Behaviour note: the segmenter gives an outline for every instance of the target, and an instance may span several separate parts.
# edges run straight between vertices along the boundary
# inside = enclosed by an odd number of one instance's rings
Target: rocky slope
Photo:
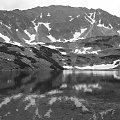
[[[112,64],[113,68],[114,68],[119,66],[120,58],[120,37],[118,36],[97,36],[99,37],[94,37],[86,39],[75,41],[77,42],[69,42],[63,43],[57,42],[45,45],[47,46],[51,45],[56,46],[56,50],[60,51],[63,56],[62,62],[63,62],[65,68],[67,67],[69,68],[77,66],[75,67],[79,68],[77,67],[82,67],[89,66],[88,70],[92,68],[89,68],[95,65],[102,65],[100,66],[94,66],[99,68],[96,69],[101,69],[105,67],[107,68],[105,69],[109,69],[111,66]],[[105,66],[106,65],[108,66]]]
[[[62,56],[61,55],[58,51],[50,49],[46,47],[39,45],[26,47],[22,47],[15,45],[7,43],[2,43],[1,41],[0,46],[0,70],[31,70],[39,69],[43,70],[58,69],[62,70],[63,69],[61,65],[60,66],[59,58],[60,60]]]

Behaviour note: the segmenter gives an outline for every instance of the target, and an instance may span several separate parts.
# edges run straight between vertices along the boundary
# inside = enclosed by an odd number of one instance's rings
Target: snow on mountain
[[[95,12],[91,14],[90,15],[90,16],[86,14],[85,19],[91,23],[92,24],[94,24],[96,20],[95,21],[95,16],[96,12]],[[93,14],[93,19],[92,17]]]
[[[100,9],[96,9],[78,8],[63,6],[50,6],[48,7],[39,7],[27,10],[21,11],[22,10],[4,11],[0,11],[1,12],[0,21],[1,25],[0,29],[3,31],[7,32],[7,34],[10,34],[6,36],[9,38],[5,38],[6,35],[2,34],[2,38],[6,40],[11,39],[17,42],[22,42],[22,44],[27,43],[27,44],[31,44],[33,42],[39,43],[40,42],[46,43],[55,42],[68,42],[68,41],[72,42],[81,39],[90,38],[88,37],[102,36],[119,35],[120,25],[120,18],[112,15],[109,13]]]
[[[23,31],[28,35],[29,39],[30,37],[29,42],[27,39],[28,43],[29,43],[35,40],[35,36],[37,35],[33,34],[32,35],[26,30]]]
[[[75,68],[80,69],[85,69],[83,70],[87,69],[90,70],[88,69],[99,70],[107,70],[108,69],[109,70],[114,68],[118,66],[118,65],[114,63],[120,62],[120,60],[116,60],[111,64],[103,64],[90,66],[81,67],[75,66]]]
[[[57,51],[55,55],[53,55],[56,61],[61,61],[64,68],[74,68],[74,66],[80,67],[89,66],[93,66],[92,69],[96,65],[107,65],[109,69],[113,62],[120,59],[119,53],[120,41],[120,18],[100,9],[90,9],[79,7],[79,8],[64,6],[50,6],[46,7],[39,7],[31,9],[25,10],[2,11],[0,11],[0,42],[7,43],[15,45],[19,47],[34,46],[33,51],[36,47],[35,51],[39,57],[38,46],[45,47],[41,52],[42,56],[45,60],[48,53],[50,52],[47,52],[45,57],[43,53],[46,49],[53,50]],[[27,58],[21,60],[25,61]],[[62,56],[59,59],[59,55]],[[29,59],[27,62],[30,63]]]
[[[4,39],[6,43],[9,43],[10,42],[10,38],[6,36],[5,36],[1,33],[0,32],[0,37]]]

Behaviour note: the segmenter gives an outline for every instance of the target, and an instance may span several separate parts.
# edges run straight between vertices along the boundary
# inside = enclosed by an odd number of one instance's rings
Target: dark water
[[[64,71],[46,71],[24,72],[17,71],[11,72],[0,72],[0,120],[57,120],[112,120],[120,120],[120,71],[77,71],[68,70]]]

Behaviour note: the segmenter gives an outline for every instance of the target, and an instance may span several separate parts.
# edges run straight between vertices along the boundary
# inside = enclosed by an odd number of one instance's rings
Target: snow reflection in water
[[[104,76],[102,77],[107,76],[112,76],[117,79],[120,79],[120,70],[107,70],[109,71],[105,70],[107,71],[102,70],[104,71],[100,70],[102,71],[96,70],[97,71],[93,70],[74,70],[76,71],[70,70],[65,70],[64,69],[63,74],[65,78],[63,78],[63,81],[66,77],[67,76],[71,74],[82,74],[87,75],[91,76],[89,75],[98,76]]]
[[[92,92],[94,88],[95,89],[102,89],[102,88],[98,83],[96,84],[91,84],[85,85],[87,84],[74,85],[73,88],[74,89],[78,91],[80,91],[80,90],[84,92]]]

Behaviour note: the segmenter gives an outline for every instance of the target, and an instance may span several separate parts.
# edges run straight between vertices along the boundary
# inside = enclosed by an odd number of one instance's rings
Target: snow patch
[[[4,39],[6,43],[10,43],[10,38],[0,33],[0,37]]]
[[[85,32],[87,29],[88,28],[82,28],[81,30],[81,34]]]
[[[40,15],[40,18],[42,18],[42,12]]]
[[[51,16],[49,12],[47,15],[49,18]]]
[[[89,13],[90,15],[91,18],[94,13]]]
[[[81,16],[79,15],[76,16],[77,18]]]
[[[35,40],[35,35],[33,33],[32,35],[26,30],[23,31],[29,36],[30,40],[27,41],[31,42]]]
[[[110,23],[108,27],[103,24],[105,23],[101,24],[99,20],[99,24],[96,26],[101,27],[103,27],[107,29],[112,29],[113,28],[111,24]]]
[[[63,68],[68,69],[73,69],[75,67],[71,66],[63,66]]]
[[[82,67],[76,66],[73,68],[80,69],[88,69],[99,70],[103,70],[107,69],[105,70],[112,69],[118,66],[119,65],[115,65],[116,62],[120,62],[120,60],[116,60],[112,63],[114,64],[102,64],[98,65],[88,66]]]
[[[85,48],[84,47],[80,49],[76,49],[73,51],[71,51],[77,54],[98,54],[99,51],[102,51],[100,50],[95,50],[97,51],[90,50],[93,48],[89,47]]]
[[[119,33],[120,36],[120,30],[116,31]],[[119,44],[119,46],[120,46],[120,45]]]
[[[74,20],[74,18],[70,17],[72,18],[68,21],[70,21]]]
[[[67,41],[72,42],[73,42],[79,39],[81,39],[80,36],[80,35],[86,31],[87,29],[88,28],[84,28],[79,30],[81,31],[79,33],[78,31],[74,33],[73,38],[68,40],[65,40],[65,42],[69,42]]]
[[[32,42],[28,40],[26,40],[23,38],[25,42],[26,43],[30,45],[35,45],[39,44],[44,45],[46,43],[40,42]]]
[[[67,55],[67,53],[65,52],[59,52],[63,55]]]
[[[110,23],[109,25],[112,30],[113,28],[113,27]]]
[[[45,45],[43,46],[47,47],[51,49],[56,49],[56,50],[60,48],[61,48],[63,47],[58,47],[51,45]]]
[[[4,35],[0,33],[0,37],[4,39],[6,43],[10,43],[14,45],[20,46],[24,46],[18,42],[14,41],[11,41],[9,37],[5,36]]]
[[[35,23],[35,20],[33,20],[32,23],[33,23],[35,27],[34,28],[36,31],[37,33],[38,26],[42,24],[49,30],[51,30],[51,28],[49,26],[50,23],[39,22],[37,26]]]
[[[72,39],[70,39],[70,41],[74,41],[74,40],[78,39],[81,34],[81,32],[75,32],[75,34],[74,34]]]
[[[60,40],[57,40],[51,35],[46,36],[53,42],[59,41],[60,43]]]
[[[49,27],[50,23],[47,23],[39,22],[39,25],[43,24],[49,31],[52,29]]]
[[[14,42],[10,43],[18,46],[23,46],[21,43],[13,41]]]
[[[95,19],[96,12],[94,12],[93,14],[90,14],[90,16],[86,14],[85,19],[92,24],[94,24],[96,20]],[[92,15],[93,15],[93,18],[92,18]],[[86,16],[88,16],[86,17]],[[87,18],[87,17],[89,17]],[[88,18],[90,18],[88,19]],[[94,15],[93,15],[94,14]]]

